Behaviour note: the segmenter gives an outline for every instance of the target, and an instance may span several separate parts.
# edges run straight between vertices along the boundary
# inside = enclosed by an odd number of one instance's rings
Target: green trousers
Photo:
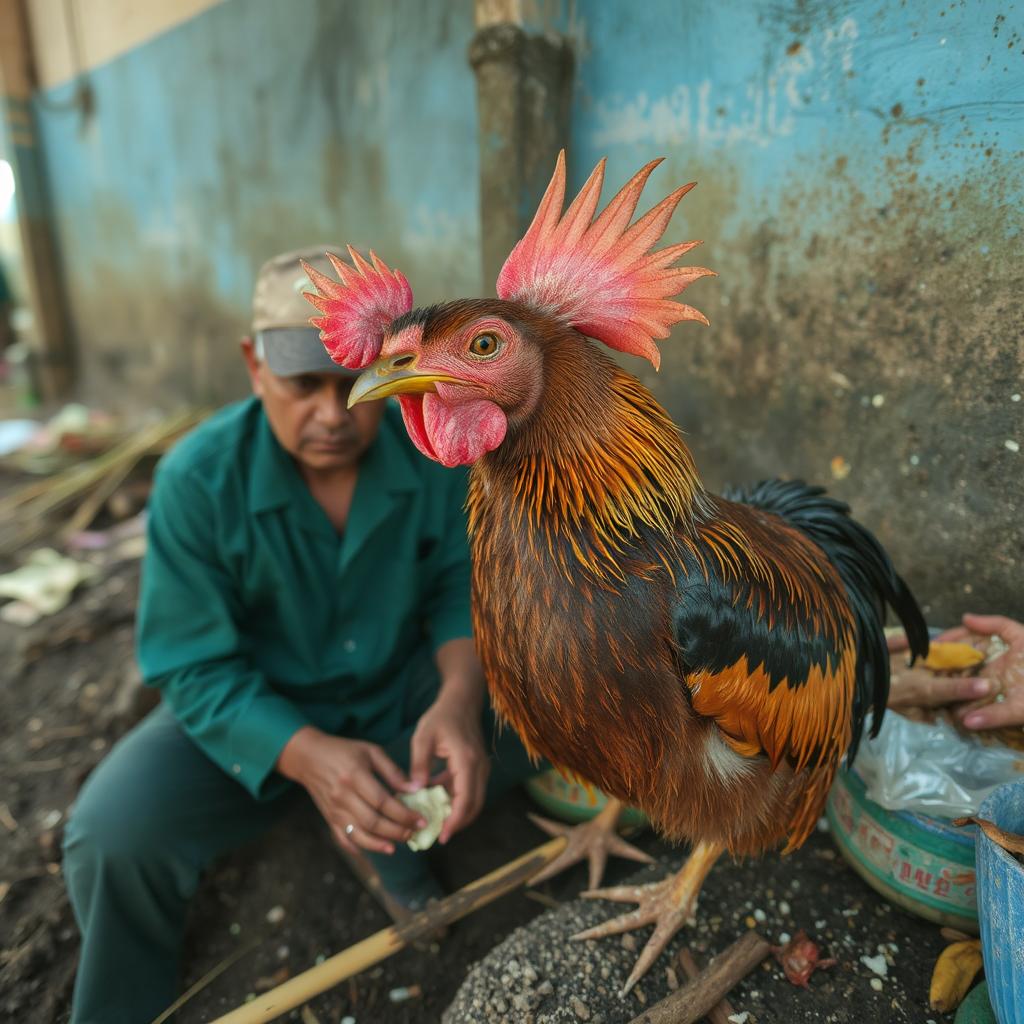
[[[84,785],[65,830],[63,875],[82,938],[80,959],[74,988],[71,1024],[147,1024],[176,998],[180,956],[187,906],[197,888],[202,870],[216,858],[265,832],[304,792],[294,785],[269,800],[259,801],[215,764],[185,734],[170,711],[162,705],[117,744]],[[484,736],[492,742],[492,766],[487,795],[489,802],[536,771],[512,731],[496,731],[492,712],[484,714]],[[423,871],[423,857],[400,847],[394,858],[375,856],[374,862],[388,886],[388,872]],[[407,770],[412,729],[429,700],[420,707],[410,706],[407,730],[385,746],[390,756]]]

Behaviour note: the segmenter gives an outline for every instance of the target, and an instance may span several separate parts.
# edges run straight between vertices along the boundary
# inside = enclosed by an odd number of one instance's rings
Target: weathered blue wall
[[[699,181],[675,216],[669,239],[705,238],[690,259],[718,270],[720,278],[698,282],[686,296],[711,318],[711,328],[682,325],[664,345],[662,374],[634,365],[688,433],[702,471],[714,485],[780,473],[824,482],[882,535],[941,622],[967,608],[1011,610],[1024,617],[1024,108],[1024,7],[998,0],[945,3],[827,0],[737,2],[649,0],[642,4],[581,0],[543,6],[535,25],[571,34],[578,56],[571,143],[571,175],[578,186],[601,155],[609,158],[606,195],[652,156],[667,157],[648,185],[650,204],[681,182]]]
[[[531,28],[560,31],[574,40],[577,64],[570,139],[571,175],[578,185],[601,155],[609,156],[609,191],[653,155],[668,157],[649,185],[651,203],[682,181],[700,181],[678,212],[668,238],[704,237],[695,258],[721,273],[688,292],[712,327],[682,326],[665,345],[661,375],[635,364],[684,428],[711,485],[776,473],[824,481],[881,535],[941,622],[968,606],[1024,613],[1024,401],[1024,155],[1024,11],[1006,0],[900,4],[886,0],[643,0],[533,0]],[[242,385],[233,369],[233,339],[243,327],[253,266],[273,251],[321,237],[372,245],[407,273],[420,300],[480,292],[479,251],[476,115],[466,48],[473,32],[471,0],[454,3],[231,0],[95,72],[96,114],[82,133],[74,117],[39,107],[89,388],[111,381],[134,396],[216,398]]]
[[[71,84],[50,90],[36,105],[47,157],[87,393],[107,400],[217,400],[243,387],[234,344],[245,327],[254,270],[264,258],[294,246],[331,240],[374,247],[386,260],[405,269],[423,299],[480,290],[475,83],[464,56],[473,29],[471,4],[424,4],[411,0],[375,4],[309,0],[229,0],[90,73],[96,113],[82,126],[76,114],[52,109],[71,94]]]

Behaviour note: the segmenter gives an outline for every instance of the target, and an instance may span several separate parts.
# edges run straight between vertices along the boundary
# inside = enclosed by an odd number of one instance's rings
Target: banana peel
[[[955,1010],[963,1000],[982,966],[981,939],[971,939],[952,943],[942,952],[936,963],[930,984],[929,1003],[932,1010],[945,1013]]]
[[[922,665],[935,672],[954,672],[972,668],[983,663],[986,657],[984,653],[969,644],[960,642],[931,642],[929,649],[929,653]]]

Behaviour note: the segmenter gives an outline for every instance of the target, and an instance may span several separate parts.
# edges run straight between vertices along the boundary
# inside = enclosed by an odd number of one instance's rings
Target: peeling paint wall
[[[470,5],[424,5],[415,0],[370,4],[309,0],[228,0],[89,72],[95,111],[85,120],[67,105],[74,82],[46,90],[36,102],[50,176],[87,397],[112,404],[215,402],[241,394],[245,386],[235,343],[246,327],[254,270],[264,259],[285,249],[323,241],[372,246],[416,281],[418,300],[480,290],[475,83],[465,57],[474,22]]]
[[[644,0],[521,0],[527,28],[564,33],[574,44],[577,71],[571,116],[570,173],[576,185],[607,154],[609,189],[654,155],[668,158],[648,186],[652,202],[683,181],[700,181],[677,213],[668,241],[704,237],[695,257],[721,274],[696,284],[686,297],[710,316],[711,328],[683,325],[665,345],[662,374],[634,364],[685,430],[711,486],[777,474],[824,482],[877,531],[940,624],[968,608],[1024,614],[1024,206],[1024,10],[1018,2],[897,3],[890,0]],[[88,122],[55,110],[71,86],[49,89],[38,104],[89,391],[140,400],[219,399],[242,388],[232,345],[245,323],[253,267],[272,252],[320,238],[371,245],[408,274],[421,301],[490,291],[480,274],[479,163],[473,76],[465,59],[474,24],[471,3],[229,0],[91,72],[97,110]]]
[[[697,282],[686,298],[708,314],[712,326],[682,325],[664,345],[661,374],[640,363],[630,367],[648,382],[687,433],[704,476],[714,486],[779,474],[823,482],[881,536],[939,624],[969,609],[1024,614],[1024,62],[1024,6],[1000,2],[901,4],[869,0],[735,3],[653,0],[641,4],[535,2],[533,24],[571,35],[578,59],[572,124],[571,175],[577,187],[600,156],[609,156],[606,194],[652,156],[667,157],[648,185],[650,203],[685,181],[700,182],[677,211],[668,240],[706,239],[690,259],[716,269],[721,277]]]

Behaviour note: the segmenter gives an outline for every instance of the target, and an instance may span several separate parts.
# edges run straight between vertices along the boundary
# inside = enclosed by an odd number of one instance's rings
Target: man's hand
[[[962,702],[956,713],[966,728],[975,730],[1024,725],[1024,625],[1002,616],[984,616],[964,614],[962,626],[951,629],[936,639],[943,642],[966,642],[983,650],[991,635],[999,636],[1009,647],[1001,656],[981,666],[974,677],[951,677],[939,676],[920,666],[909,669],[894,662],[889,706],[895,709],[907,707],[932,707]],[[889,644],[892,651],[905,650],[906,642],[898,640]]]
[[[305,788],[329,825],[339,845],[352,853],[357,848],[389,854],[394,852],[396,842],[405,842],[417,830],[427,825],[419,814],[405,807],[392,793],[414,789],[397,765],[376,744],[331,736],[312,727],[304,727],[294,734],[282,751],[276,765],[280,772]]]
[[[455,696],[447,696],[443,692],[419,720],[411,741],[411,775],[415,789],[432,782],[446,785],[452,796],[452,812],[446,820],[439,836],[439,842],[446,843],[450,837],[473,820],[482,808],[490,766],[484,745],[480,718],[481,710],[478,702],[462,700]],[[446,769],[435,779],[430,778],[431,765],[436,758],[446,762]]]

